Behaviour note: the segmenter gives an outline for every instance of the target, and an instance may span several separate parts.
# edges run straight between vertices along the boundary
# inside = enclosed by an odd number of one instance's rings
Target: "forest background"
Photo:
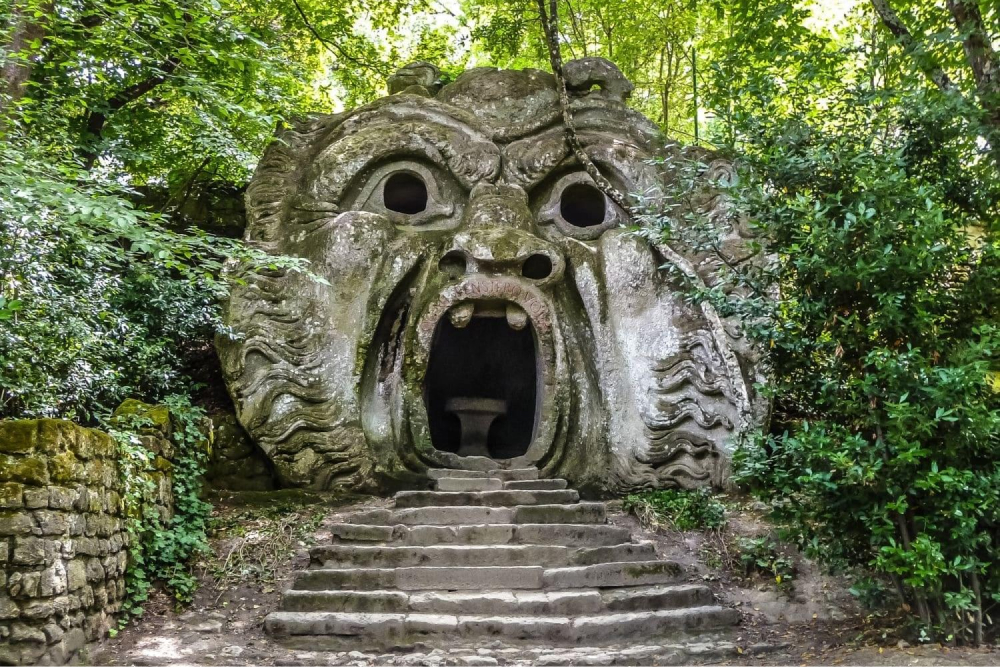
[[[384,95],[387,76],[407,62],[424,59],[440,66],[446,80],[471,66],[551,67],[541,15],[553,16],[563,58],[601,56],[614,61],[637,86],[630,103],[660,125],[666,137],[737,160],[739,179],[726,184],[734,212],[750,221],[771,264],[721,267],[737,290],[690,290],[690,299],[710,299],[770,352],[774,411],[770,429],[739,445],[735,481],[767,502],[786,537],[829,566],[852,574],[866,603],[905,611],[918,638],[977,643],[992,639],[1000,588],[1000,397],[997,389],[1000,283],[1000,4],[993,0],[786,2],[775,0],[550,0],[447,0],[326,2],[319,0],[9,0],[0,17],[0,418],[54,416],[100,425],[125,397],[198,407],[214,334],[224,334],[217,307],[229,288],[221,267],[228,259],[309,270],[294,259],[268,257],[239,242],[242,192],[276,126],[304,113],[341,111]],[[662,207],[633,215],[638,231],[711,253],[719,246],[710,226],[683,211],[684,179]],[[196,534],[150,574],[175,579],[200,543]],[[159,527],[165,535],[203,531],[204,509],[193,501],[187,524]],[[697,173],[703,165],[685,163],[677,173]]]

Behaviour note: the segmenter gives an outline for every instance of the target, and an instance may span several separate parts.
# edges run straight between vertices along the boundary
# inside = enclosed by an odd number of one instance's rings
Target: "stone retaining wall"
[[[121,472],[116,443],[108,434],[63,420],[41,419],[0,422],[0,664],[59,664],[83,659],[86,645],[103,638],[114,624],[125,593],[128,538],[124,525]],[[166,408],[128,401],[118,411],[123,414],[138,414],[153,422],[138,438],[150,455],[144,474],[154,488],[152,503],[166,520],[172,513],[172,452],[169,413]]]
[[[121,511],[120,482],[115,443],[107,434],[62,420],[44,419],[0,422],[0,565],[0,664],[61,664],[72,658],[88,643],[105,635],[123,598],[127,553]]]

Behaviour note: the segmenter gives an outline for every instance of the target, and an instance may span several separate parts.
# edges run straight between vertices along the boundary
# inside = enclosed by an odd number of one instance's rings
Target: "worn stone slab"
[[[297,590],[336,590],[343,589],[376,590],[395,587],[395,570],[382,568],[350,568],[346,569],[332,568],[300,570],[295,574],[291,588]]]
[[[696,630],[705,631],[734,626],[739,620],[739,612],[734,609],[712,606],[680,609],[586,616],[574,619],[572,625],[575,636],[593,643],[633,637],[659,637]]]
[[[677,563],[670,561],[647,561],[643,562],[616,562],[577,567],[546,569],[543,579],[544,587],[554,589],[593,587],[617,587],[676,583],[682,572],[681,568]]]
[[[436,480],[436,490],[448,492],[459,492],[501,490],[504,488],[504,482],[495,478],[488,478],[444,477]]]
[[[409,605],[411,611],[465,615],[485,614],[492,615],[545,615],[568,616],[601,612],[604,604],[598,590],[588,590],[547,592],[539,591],[478,591],[446,592],[432,591],[411,594]]]
[[[609,562],[642,561],[648,561],[656,558],[655,544],[651,542],[643,542],[577,549],[570,557],[570,565],[590,565]]]
[[[549,545],[456,545],[410,546],[323,545],[310,549],[311,561],[328,568],[351,567],[374,568],[390,568],[428,566],[446,567],[543,565],[556,566],[569,564],[573,553],[569,547]]]
[[[584,547],[608,546],[618,544],[629,543],[631,539],[630,532],[626,528],[599,523],[593,524],[563,524],[557,523],[535,524],[517,524],[514,530],[513,541],[520,544],[529,544],[533,543],[574,545]]]
[[[513,508],[493,507],[483,507],[440,506],[436,507],[420,507],[395,510],[388,519],[388,523],[410,525],[452,525],[475,524],[506,524],[513,523],[514,512]]]
[[[307,612],[322,611],[326,612],[403,613],[409,610],[409,596],[402,591],[388,590],[288,590],[283,596],[281,606],[282,611],[294,611]]]
[[[613,589],[605,589],[601,593],[603,607],[610,612],[623,612],[690,607],[709,606],[713,604],[714,596],[711,590],[707,586],[696,584],[687,585],[636,587]]]
[[[385,542],[391,540],[393,535],[393,527],[386,525],[356,524],[347,523],[340,523],[331,525],[331,535],[334,542],[343,541],[354,542],[352,541],[371,542]]]
[[[491,478],[499,479],[503,481],[538,479],[539,475],[539,470],[533,467],[531,468],[501,469],[487,470],[489,471],[450,469],[430,469],[426,472],[431,479],[440,479],[446,477],[468,477]]]
[[[512,524],[475,524],[473,525],[439,526],[396,526],[393,535],[393,542],[410,545],[463,544],[469,545],[488,544],[505,544],[512,543],[516,526]]]
[[[354,636],[386,641],[403,639],[405,615],[397,614],[321,612],[274,612],[265,618],[265,628],[269,634],[278,637],[298,635],[334,635],[343,637]]]
[[[512,640],[531,640],[558,643],[572,641],[573,629],[571,619],[564,617],[506,616],[488,616],[473,615],[458,617],[458,634],[464,637],[501,637]]]
[[[503,507],[534,505],[544,505],[576,503],[579,499],[579,493],[574,490],[534,491],[474,491],[460,492],[438,491],[401,491],[394,496],[396,508],[455,506],[469,507],[480,506]]]
[[[519,566],[515,567],[423,567],[401,568],[396,570],[396,586],[402,590],[475,590],[494,589],[536,589],[541,587],[543,568],[536,566]]]
[[[502,482],[503,488],[509,490],[559,490],[568,488],[568,482],[564,479],[534,479],[532,480],[513,480]]]
[[[606,508],[604,503],[594,502],[582,502],[569,505],[564,504],[524,505],[516,507],[513,512],[513,523],[537,524],[554,523],[560,524],[573,523],[606,523]]]

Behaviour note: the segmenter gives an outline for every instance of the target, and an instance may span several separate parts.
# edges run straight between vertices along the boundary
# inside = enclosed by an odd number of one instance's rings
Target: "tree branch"
[[[292,0],[293,4],[304,24],[311,34],[329,51],[335,55],[356,65],[384,77],[388,75],[388,71],[384,68],[379,68],[363,61],[352,55],[345,50],[338,44],[326,38],[319,33],[305,13],[298,0]]]
[[[889,0],[871,0],[871,5],[879,16],[883,24],[896,39],[898,44],[909,54],[920,69],[937,87],[946,92],[958,92],[947,73],[922,50],[910,31],[889,3]]]
[[[179,61],[171,56],[157,68],[158,74],[125,88],[108,100],[100,111],[92,110],[88,112],[85,128],[85,141],[88,146],[83,153],[85,163],[88,169],[92,166],[97,156],[95,143],[100,139],[110,114],[114,113],[133,101],[141,97],[166,81],[179,65]]]
[[[625,197],[612,183],[605,178],[585,151],[579,139],[572,117],[568,92],[563,74],[562,61],[558,32],[558,0],[549,0],[549,10],[545,6],[545,0],[536,0],[540,15],[540,19],[549,52],[550,62],[556,82],[563,119],[565,138],[570,149],[600,190],[626,213],[631,214],[632,210]]]

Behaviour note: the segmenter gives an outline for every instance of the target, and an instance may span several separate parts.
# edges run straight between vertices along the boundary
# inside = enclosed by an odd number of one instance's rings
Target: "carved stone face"
[[[247,238],[275,254],[305,257],[324,282],[284,270],[247,276],[247,284],[234,290],[225,315],[236,336],[219,342],[224,371],[241,421],[287,483],[322,488],[339,485],[370,488],[418,475],[428,467],[486,468],[532,464],[593,491],[723,482],[728,444],[752,420],[745,357],[715,313],[686,303],[661,267],[667,260],[704,273],[704,268],[670,249],[657,250],[622,227],[629,218],[597,188],[566,145],[553,76],[539,71],[470,70],[438,91],[432,66],[422,63],[403,69],[389,87],[401,92],[341,115],[316,117],[284,132],[265,154],[247,193],[249,220]],[[622,104],[631,86],[609,62],[590,58],[565,65],[575,123],[585,150],[604,175],[623,192],[646,192],[663,187],[661,171],[647,162],[662,149],[655,126]]]

